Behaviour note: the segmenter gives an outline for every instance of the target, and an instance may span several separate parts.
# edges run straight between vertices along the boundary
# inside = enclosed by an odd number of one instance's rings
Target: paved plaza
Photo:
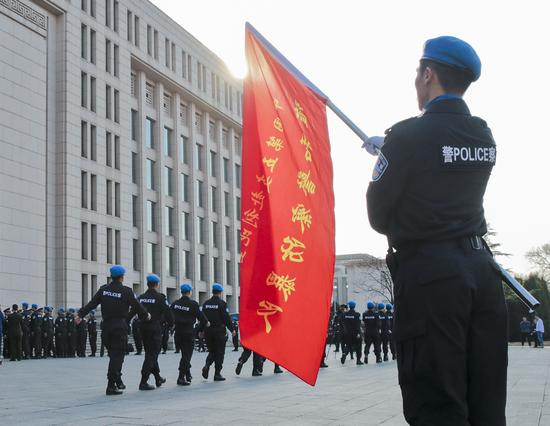
[[[143,356],[130,355],[126,357],[123,378],[128,388],[122,396],[104,396],[107,358],[33,360],[18,362],[5,361],[0,368],[0,418],[3,425],[29,424],[38,425],[166,425],[171,424],[222,425],[370,425],[401,426],[406,425],[401,413],[401,399],[396,377],[396,362],[358,366],[348,361],[343,367],[331,351],[328,358],[329,368],[321,370],[317,386],[312,388],[288,373],[273,375],[273,363],[266,362],[263,377],[251,377],[251,358],[239,377],[233,372],[239,354],[228,349],[224,371],[227,381],[218,383],[203,380],[199,373],[205,359],[205,353],[195,353],[193,359],[193,384],[187,388],[175,385],[179,355],[174,354],[160,355],[161,372],[168,380],[162,388],[148,392],[138,391],[139,373]],[[510,346],[508,426],[550,425],[550,349],[539,350]]]

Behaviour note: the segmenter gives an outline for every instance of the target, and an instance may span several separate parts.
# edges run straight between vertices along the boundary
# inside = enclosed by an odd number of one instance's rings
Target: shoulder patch
[[[380,179],[387,168],[389,163],[381,151],[378,157],[378,159],[374,167],[372,175],[372,181],[376,182]]]

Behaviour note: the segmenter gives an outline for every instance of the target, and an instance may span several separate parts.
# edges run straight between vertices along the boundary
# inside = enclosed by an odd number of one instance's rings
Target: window
[[[113,196],[112,189],[112,181],[108,179],[106,181],[106,214],[108,215],[112,215],[112,200]]]
[[[230,227],[226,225],[225,228],[225,249],[226,251],[230,251],[231,245],[231,236]]]
[[[166,127],[164,127],[163,132],[163,151],[165,156],[171,157],[172,147],[172,130]]]
[[[181,135],[180,138],[180,143],[179,158],[181,163],[186,164],[187,164],[188,160],[187,148],[188,144],[188,140],[185,136]]]
[[[87,172],[83,171],[81,171],[81,208],[87,209],[88,207],[88,183]]]
[[[107,73],[111,73],[111,61],[112,63],[111,56],[111,41],[107,39],[105,41],[105,70]]]
[[[212,177],[216,177],[217,175],[217,156],[216,152],[212,151],[210,151],[210,173]]]
[[[81,274],[81,296],[82,306],[85,306],[89,299],[88,275],[86,274]]]
[[[181,182],[180,182],[182,198],[184,202],[189,202],[189,191],[188,187],[189,183],[189,179],[188,175],[184,174],[180,174],[180,176]]]
[[[90,174],[90,206],[91,210],[96,211],[97,211],[97,176],[94,174]]]
[[[97,261],[97,225],[93,224],[91,224],[91,251],[90,255],[91,261]]]
[[[86,222],[81,222],[81,259],[86,260],[88,259],[88,223]]]
[[[147,104],[152,105],[153,105],[154,86],[151,83],[147,82],[146,81],[145,90],[145,100]]]
[[[81,74],[81,106],[85,108],[87,108],[88,104],[87,95],[87,74],[83,72]]]
[[[154,169],[155,162],[152,159],[147,159],[146,162],[146,185],[147,189],[152,190],[156,189],[155,188]]]
[[[120,137],[117,135],[115,135],[114,140],[114,165],[115,169],[120,170]]]
[[[105,25],[110,28],[111,26],[111,0],[105,0]]]
[[[133,141],[137,141],[138,135],[138,113],[137,111],[132,109],[131,112],[131,137]]]
[[[202,115],[200,112],[196,112],[195,115],[195,124],[194,122],[196,132],[198,135],[202,135]]]
[[[87,122],[85,121],[81,121],[81,155],[83,158],[87,158],[87,144],[88,146],[87,136],[88,132],[87,131]]]
[[[114,64],[113,71],[115,77],[119,77],[119,67],[120,59],[119,50],[119,46],[116,44],[114,44],[113,49],[113,60]]]
[[[188,120],[189,110],[186,104],[180,104],[180,120],[183,125],[183,126],[187,127],[188,125]]]
[[[241,169],[240,165],[236,164],[235,165],[235,178],[236,186],[237,188],[241,188]]]
[[[182,252],[182,265],[181,263],[183,277],[187,278],[191,278],[190,261],[190,256],[188,251],[184,250]]]
[[[137,183],[138,171],[138,160],[137,153],[133,152],[131,157],[132,159],[132,183],[136,184]]]
[[[170,43],[168,39],[169,38],[165,38],[165,66],[168,67],[170,66]]]
[[[206,262],[205,255],[203,254],[199,254],[199,280],[202,281],[206,281]]]
[[[197,143],[196,146],[196,167],[199,171],[203,171],[203,146]]]
[[[91,125],[90,128],[90,158],[92,161],[96,161],[97,143],[97,130],[95,125]]]
[[[155,121],[148,117],[146,117],[145,124],[145,147],[153,149],[155,145],[154,140],[154,129]]]
[[[155,202],[148,200],[147,199],[146,209],[146,213],[147,231],[151,232],[155,232],[156,230],[155,210],[156,204]]]
[[[153,28],[149,25],[147,25],[147,53],[148,55],[152,55],[153,49],[152,29]]]
[[[117,217],[121,217],[121,206],[120,199],[121,195],[120,188],[120,183],[116,182],[115,183],[114,187],[115,189],[115,216]]]
[[[91,97],[90,102],[90,109],[92,112],[96,112],[96,78],[94,77],[90,77],[90,93]]]
[[[164,211],[164,225],[165,235],[168,236],[173,236],[173,208],[168,206],[165,206]]]
[[[95,31],[91,29],[90,32],[90,61],[92,64],[96,64],[96,31]]]
[[[231,268],[231,262],[228,260],[226,260],[225,263],[226,282],[228,285],[232,285],[232,281]]]
[[[187,72],[186,65],[187,67],[186,58],[186,53],[183,49],[181,52],[181,59],[182,57],[181,64],[181,74],[182,78],[186,79],[187,77]]]
[[[212,265],[213,279],[215,282],[219,282],[220,281],[219,272],[219,267],[218,258],[214,257],[212,259]]]
[[[138,216],[139,210],[138,212],[139,204],[138,198],[136,195],[132,195],[132,223],[133,227],[137,227],[138,225]]]
[[[166,272],[169,276],[173,276],[175,275],[174,270],[175,272],[174,263],[174,249],[171,247],[165,247],[165,258],[166,266],[165,270]]]
[[[197,184],[196,188],[197,188],[196,198],[196,202],[198,207],[204,207],[203,196],[203,182],[199,180],[197,180]]]
[[[213,121],[209,121],[208,131],[208,135],[211,140],[215,140],[215,124]]]
[[[147,272],[150,273],[156,273],[157,271],[157,245],[153,243],[148,242],[147,245]]]
[[[225,216],[230,216],[230,211],[229,198],[230,200],[229,194],[228,192],[224,191],[224,212]]]
[[[223,161],[223,167],[224,181],[225,183],[229,183],[229,160],[226,158],[224,158]]]
[[[96,0],[90,0],[90,15],[95,18],[96,16]]]
[[[113,249],[112,251],[113,243],[113,229],[111,228],[107,228],[106,231],[106,263],[112,264],[113,262]]]
[[[116,265],[121,263],[121,233],[119,230],[115,230],[115,261]]]
[[[136,16],[134,18],[134,42],[135,46],[139,48],[140,44],[140,23],[139,18],[140,17]]]
[[[120,113],[119,115],[120,109],[120,95],[119,90],[115,89],[114,92],[114,119],[115,123],[119,123],[120,121]]]
[[[112,135],[111,133],[107,131],[106,134],[106,141],[105,145],[106,151],[106,164],[108,167],[112,167]]]
[[[132,13],[129,9],[127,12],[127,40],[132,43],[133,27],[132,29],[133,19]]]
[[[138,271],[140,271],[140,266],[139,255],[140,251],[139,240],[133,238],[132,242],[133,254],[133,270]]]
[[[156,30],[154,30],[154,57],[157,61],[158,59],[158,31]]]
[[[106,117],[107,119],[111,119],[112,115],[111,104],[112,106],[112,102],[111,95],[112,97],[111,87],[110,85],[106,85]]]
[[[211,208],[212,212],[217,213],[218,208],[217,195],[217,189],[215,186],[211,186]]]
[[[113,29],[117,34],[119,30],[118,20],[119,22],[119,2],[116,0],[114,0],[113,7]],[[94,1],[96,0],[92,0]]]
[[[205,235],[204,222],[204,218],[200,217],[198,217],[197,224],[197,240],[199,244],[205,244]]]
[[[235,147],[235,154],[239,156],[241,155],[242,146],[240,137],[241,136],[237,135],[234,137]]]
[[[81,10],[84,10],[82,11],[87,12],[87,0],[81,0]]]
[[[171,67],[173,72],[176,72],[176,47],[175,43],[171,43]]]
[[[181,238],[184,240],[189,240],[190,235],[189,234],[190,231],[189,226],[189,213],[185,212],[182,212],[181,215],[182,221],[181,234]]]
[[[173,194],[172,173],[172,168],[165,166],[164,169],[164,195],[168,196],[172,196]]]
[[[191,55],[187,55],[187,78],[190,83],[192,82],[192,59]]]
[[[213,247],[216,248],[218,248],[218,226],[217,222],[211,222]]]
[[[94,296],[98,289],[97,284],[97,275],[91,275],[91,294]],[[96,0],[91,0],[94,1]]]
[[[223,128],[222,131],[222,141],[224,149],[230,150],[229,149],[229,134],[227,129]]]
[[[163,98],[163,110],[165,114],[170,115],[171,115],[171,109],[172,99],[170,95],[166,93],[164,93]]]
[[[87,37],[87,27],[85,24],[81,24],[81,58],[83,59],[87,59],[87,42],[88,44]]]
[[[236,212],[237,220],[241,220],[241,201],[240,197],[236,197]]]

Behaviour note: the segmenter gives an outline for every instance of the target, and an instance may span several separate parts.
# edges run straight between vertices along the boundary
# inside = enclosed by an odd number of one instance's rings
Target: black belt
[[[475,250],[481,250],[488,248],[486,242],[480,236],[474,235],[472,236],[460,237],[448,240],[434,241],[414,241],[398,244],[394,246],[398,254],[407,254],[411,252],[415,252],[421,249],[428,248],[459,248]]]

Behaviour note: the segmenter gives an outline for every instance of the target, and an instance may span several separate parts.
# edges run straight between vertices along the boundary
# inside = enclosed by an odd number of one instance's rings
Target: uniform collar
[[[446,98],[440,99],[436,98],[427,104],[426,108],[423,114],[438,113],[446,113],[466,115],[471,115],[468,106],[462,98],[458,98]]]

